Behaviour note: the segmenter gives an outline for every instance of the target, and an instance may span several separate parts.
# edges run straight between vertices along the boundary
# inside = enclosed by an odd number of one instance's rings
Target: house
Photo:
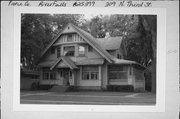
[[[54,87],[71,86],[75,87],[78,89],[82,89],[111,90],[114,88],[129,87],[133,90],[145,90],[145,81],[143,71],[145,68],[140,64],[134,61],[126,60],[124,59],[125,47],[122,42],[124,37],[95,38],[89,33],[70,23],[55,37],[55,38],[47,47],[42,53],[38,65],[40,69],[40,85],[57,85]]]

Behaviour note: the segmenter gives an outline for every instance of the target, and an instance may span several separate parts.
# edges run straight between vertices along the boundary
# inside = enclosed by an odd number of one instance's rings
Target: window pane
[[[48,80],[49,78],[49,73],[48,72],[44,72],[43,75],[43,80]]]
[[[82,78],[83,76],[82,80],[89,80],[90,79],[89,72],[83,72],[83,74]]]
[[[51,80],[55,80],[56,78],[56,73],[55,72],[51,72],[50,74],[50,78]]]
[[[85,47],[83,46],[79,46],[79,50],[78,48],[79,54],[80,56],[84,56],[85,54]]]
[[[98,80],[98,72],[91,72],[91,80]]]
[[[109,79],[127,79],[127,72],[110,72],[109,75]]]

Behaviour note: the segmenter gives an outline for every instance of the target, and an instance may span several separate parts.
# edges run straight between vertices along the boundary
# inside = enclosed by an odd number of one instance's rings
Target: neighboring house
[[[30,70],[23,68],[21,68],[21,73],[20,88],[22,90],[36,90],[38,88],[39,82],[40,78],[39,80],[39,72],[37,71]]]
[[[134,90],[138,89],[145,90],[145,81],[143,71],[145,68],[141,65],[133,61],[123,59],[125,51],[125,47],[122,42],[124,37],[118,37],[100,38],[96,39],[87,32],[74,25],[69,23],[56,37],[47,47],[43,52],[39,61],[38,65],[40,68],[40,85],[51,85],[64,86],[69,85],[75,87],[79,89],[88,89],[107,90],[108,86],[131,86]]]

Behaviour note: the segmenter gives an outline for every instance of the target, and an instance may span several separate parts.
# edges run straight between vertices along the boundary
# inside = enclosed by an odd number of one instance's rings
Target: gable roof
[[[95,49],[108,61],[111,63],[112,63],[112,56],[102,47],[101,46],[99,42],[89,33],[83,30],[78,27],[76,27],[76,26],[72,24],[72,26],[76,29],[80,36],[84,38],[85,41],[87,42]]]
[[[51,71],[60,61],[65,61],[63,62],[71,68],[69,69],[73,69],[78,68],[70,58],[63,56],[59,58],[50,68]]]
[[[124,37],[111,37],[107,38],[98,38],[96,39],[101,45],[104,49],[109,50],[115,50],[120,48],[123,38]]]
[[[72,26],[81,37],[95,49],[108,61],[111,63],[112,63],[112,56],[102,47],[101,46],[98,42],[92,35],[76,26],[70,23],[69,23],[53,40],[45,49],[42,53],[40,57],[41,59],[45,54],[56,41],[63,33],[64,29],[68,26]]]

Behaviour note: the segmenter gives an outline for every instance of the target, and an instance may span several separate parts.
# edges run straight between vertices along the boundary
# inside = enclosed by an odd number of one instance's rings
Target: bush
[[[131,85],[108,85],[107,88],[108,91],[112,91],[121,92],[133,92],[134,91],[134,87]]]
[[[47,90],[51,89],[54,85],[39,85],[39,90]]]

